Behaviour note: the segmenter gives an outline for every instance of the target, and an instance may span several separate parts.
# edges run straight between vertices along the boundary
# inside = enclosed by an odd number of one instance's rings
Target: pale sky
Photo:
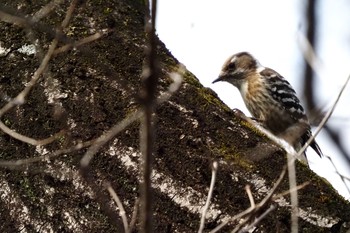
[[[221,82],[214,84],[210,84],[218,75],[222,65],[229,55],[242,51],[248,51],[256,57],[262,65],[275,69],[287,79],[296,90],[302,101],[303,67],[299,39],[301,34],[305,29],[303,24],[304,0],[267,0],[263,1],[255,0],[218,0],[214,1],[206,0],[158,0],[157,31],[160,38],[176,58],[188,68],[201,82],[205,86],[213,89],[230,108],[237,108],[250,115],[243,102],[238,90],[230,84]],[[318,8],[318,43],[317,52],[323,68],[321,75],[316,77],[317,83],[316,88],[317,100],[320,106],[327,110],[334,101],[341,87],[350,73],[350,30],[349,26],[350,18],[350,2],[346,0],[320,0]],[[344,93],[329,124],[336,128],[350,151],[350,85]],[[309,148],[308,156],[311,169],[321,176],[327,178],[342,195],[350,200],[350,194],[343,183],[335,173],[335,170],[326,157],[321,159]],[[323,152],[333,158],[338,171],[350,178],[350,168],[344,162],[336,148],[330,143],[328,137],[322,134],[316,139]],[[350,190],[350,181],[348,185]]]

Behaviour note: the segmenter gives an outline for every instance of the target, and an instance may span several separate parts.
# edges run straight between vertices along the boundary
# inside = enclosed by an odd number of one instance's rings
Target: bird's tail
[[[323,154],[319,146],[315,140],[313,140],[310,144],[311,148],[321,157],[323,156]],[[302,137],[302,145],[303,145],[312,137],[311,130],[307,130],[303,136]]]

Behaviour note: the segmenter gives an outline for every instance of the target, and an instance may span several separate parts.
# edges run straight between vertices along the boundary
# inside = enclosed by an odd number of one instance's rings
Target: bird
[[[247,52],[239,52],[229,57],[223,65],[218,78],[213,81],[213,83],[224,81],[230,83],[239,90],[246,106],[253,118],[257,120],[262,126],[274,135],[287,141],[297,151],[306,144],[308,140],[312,137],[311,128],[307,116],[295,91],[291,85],[284,77],[274,70],[270,68],[262,66],[257,59]],[[322,151],[317,143],[314,139],[310,144],[311,148],[322,158]],[[307,163],[306,155],[302,154],[303,158],[298,158]]]

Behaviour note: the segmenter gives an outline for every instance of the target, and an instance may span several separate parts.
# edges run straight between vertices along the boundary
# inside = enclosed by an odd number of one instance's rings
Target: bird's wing
[[[297,96],[295,91],[287,80],[283,78],[280,74],[273,70],[268,68],[266,68],[260,73],[268,83],[268,85],[265,85],[267,90],[272,98],[277,102],[280,103],[282,108],[289,113],[292,118],[296,120],[305,119],[306,115],[304,109],[301,104]]]

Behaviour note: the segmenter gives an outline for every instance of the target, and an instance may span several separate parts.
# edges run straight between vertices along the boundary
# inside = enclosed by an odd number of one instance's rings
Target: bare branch
[[[13,99],[9,102],[2,108],[0,110],[0,117],[1,117],[8,111],[15,106],[23,104],[25,101],[25,99],[28,94],[37,82],[44,71],[46,69],[54,51],[58,43],[59,42],[55,39],[54,39],[51,44],[45,56],[40,65],[33,75],[31,80],[25,86],[25,87],[22,92],[21,92]]]
[[[254,207],[250,207],[251,210],[249,214],[245,220],[238,225],[236,227],[231,233],[234,233],[239,231],[245,225],[253,219],[256,215],[256,213],[258,213],[263,209],[267,207],[267,205],[269,205],[272,200],[273,196],[277,188],[281,183],[285,175],[286,171],[286,167],[284,167],[281,173],[279,178],[276,182],[272,189],[270,191],[268,195],[258,204]]]
[[[252,224],[246,227],[239,232],[239,233],[243,233],[248,232],[248,230],[254,227],[263,219],[271,212],[276,209],[276,206],[275,205],[271,205],[266,211],[257,218],[255,220]]]
[[[101,147],[111,140],[114,136],[123,130],[129,125],[142,116],[143,114],[141,110],[138,110],[126,117],[120,122],[114,126],[105,133],[98,138],[95,142],[87,151],[81,160],[80,163],[82,167],[87,167],[93,157],[98,151]]]
[[[315,72],[318,76],[322,77],[327,73],[319,58],[316,55],[311,43],[310,42],[305,36],[303,33],[299,32],[298,34],[299,44],[300,47],[304,57],[308,64],[312,67],[314,73]],[[339,139],[339,134],[335,132],[329,126],[325,125],[324,128],[333,142],[339,149],[343,156],[346,160],[349,166],[350,166],[350,156],[346,150],[346,149]]]
[[[119,133],[132,123],[142,117],[144,113],[140,110],[136,110],[135,112],[126,117],[120,122],[114,126],[109,130],[98,138],[94,144],[89,149],[81,160],[81,166],[88,166],[88,165],[93,157],[103,145],[104,145]],[[169,87],[167,91],[160,96],[157,100],[157,106],[168,100],[172,95],[172,94],[176,92],[181,85],[182,79],[182,75],[184,67],[180,65],[178,73],[176,72],[170,74],[170,76],[174,81]]]
[[[1,120],[0,122],[0,129],[5,133],[14,138],[18,140],[26,143],[32,145],[36,146],[41,145],[45,145],[51,143],[64,134],[64,131],[62,130],[54,135],[45,139],[37,140],[18,133],[13,130],[12,130],[5,125]]]
[[[251,220],[259,210],[261,210],[267,206],[271,201],[276,190],[281,183],[286,173],[287,167],[284,167],[278,179],[270,191],[264,198],[263,200],[254,207],[252,206],[228,220],[223,222],[213,229],[210,233],[214,233],[217,232],[225,226],[230,222],[232,222],[247,216],[247,218],[233,230],[233,232],[237,232],[243,226]]]
[[[26,18],[21,17],[19,16],[13,15],[9,13],[2,10],[0,10],[0,19],[5,22],[10,23],[23,27],[28,27],[31,20],[29,20]],[[1,8],[3,8],[2,6]]]
[[[316,26],[317,22],[316,17],[316,0],[309,0],[306,4],[305,20],[306,28],[307,39],[310,44],[311,48],[315,48],[316,42],[316,32],[317,28]],[[314,71],[307,61],[306,63],[305,61],[304,78],[304,94],[306,102],[307,108],[310,110],[314,110],[315,108],[314,91]]]
[[[329,160],[333,166],[337,175],[339,175],[339,176],[343,182],[349,194],[350,194],[350,189],[346,183],[346,181],[344,180],[346,180],[350,181],[350,178],[345,176],[338,171],[331,157],[329,156],[325,156],[328,160],[329,158]]]
[[[52,57],[53,53],[56,48],[58,43],[58,39],[56,37],[52,42],[47,52],[40,65],[33,75],[31,80],[26,84],[24,89],[13,99],[6,104],[0,111],[0,118],[8,111],[15,106],[23,104],[28,94],[38,81],[43,72],[47,69],[49,63]],[[54,136],[43,140],[36,140],[20,134],[10,129],[4,124],[0,120],[0,129],[4,132],[16,139],[29,144],[34,145],[42,145],[50,143],[55,140],[58,136]],[[71,4],[66,14],[66,16],[62,23],[62,28],[65,28],[67,26],[77,2],[77,0],[74,0]],[[0,16],[4,13],[0,11]]]
[[[245,187],[248,197],[249,198],[251,207],[254,207],[255,209],[255,203],[251,190],[249,185],[246,185]]]
[[[145,22],[145,31],[148,38],[148,45],[145,50],[146,58],[146,63],[142,75],[143,87],[140,94],[140,98],[144,113],[144,115],[141,119],[140,136],[140,145],[142,157],[141,162],[141,171],[142,176],[140,186],[141,210],[141,219],[140,232],[149,233],[153,232],[153,202],[152,198],[151,177],[153,162],[154,131],[154,125],[153,118],[156,93],[160,70],[157,60],[157,49],[155,28],[157,8],[157,0],[151,0],[151,15],[146,15]]]
[[[129,231],[128,221],[127,218],[125,210],[122,203],[120,199],[114,190],[109,182],[106,182],[105,184],[106,188],[117,205],[119,209],[120,215],[122,219],[123,224],[125,233],[128,233]]]
[[[285,191],[274,196],[273,197],[273,198],[271,199],[276,200],[286,195],[290,194],[291,191],[294,191],[290,189],[286,191]],[[311,183],[309,182],[304,182],[304,183],[295,187],[296,190],[298,190],[302,189]]]
[[[62,21],[61,26],[63,29],[67,27],[72,16],[73,12],[75,9],[79,1],[80,0],[73,0],[70,5],[67,11],[66,10],[66,14],[64,20]]]
[[[295,159],[291,154],[287,153],[288,169],[288,174],[290,190],[291,204],[291,233],[297,233],[298,231],[298,218],[299,214],[298,207],[298,196],[296,187],[297,185],[296,176],[295,163]],[[299,156],[301,155],[300,153]]]
[[[266,211],[257,218],[256,218],[252,224],[240,230],[239,233],[244,233],[248,232],[248,230],[254,227],[271,212],[275,209],[276,209],[276,207],[275,205],[271,205]],[[275,200],[283,196],[284,195],[290,194],[291,191],[294,191],[292,190],[288,190],[280,194],[276,195],[271,199],[274,200]],[[310,182],[305,182],[305,183],[296,187],[297,190],[304,188]],[[247,218],[246,221],[243,222],[239,225],[241,226],[246,225],[244,224],[248,223],[249,218]],[[237,227],[237,230],[240,228],[241,227]],[[232,232],[236,232],[236,231],[232,231]]]
[[[325,115],[319,125],[314,132],[312,137],[309,138],[309,139],[300,150],[298,153],[298,156],[300,156],[306,149],[319,133],[327,122],[333,113],[336,106],[339,101],[341,96],[347,85],[350,79],[350,75],[349,75],[342,87],[333,105],[332,106]]]
[[[129,125],[143,115],[141,110],[137,110],[123,120],[97,139],[93,139],[85,142],[78,143],[71,147],[65,149],[61,149],[48,154],[31,158],[19,160],[14,160],[6,161],[0,160],[0,166],[9,168],[19,166],[27,165],[33,163],[55,158],[61,155],[68,154],[81,149],[87,147],[91,146],[84,156],[88,156],[82,159],[83,163],[89,163],[94,153],[117,134],[123,130]],[[172,77],[174,81],[169,87],[169,90],[161,95],[157,100],[157,104],[160,104],[168,100],[173,93],[179,88],[181,84],[182,76],[178,73],[173,73],[169,75]],[[41,140],[34,142],[37,140],[32,139],[32,145],[45,145],[51,142],[47,141],[52,140],[64,134],[64,130],[47,139]],[[180,67],[181,70],[184,67]],[[83,160],[86,159],[86,161]]]
[[[205,206],[204,206],[200,223],[200,227],[199,228],[198,233],[202,233],[204,229],[205,223],[206,214],[208,210],[210,203],[210,202],[214,188],[215,185],[216,175],[218,167],[218,164],[215,160],[212,165],[212,174],[210,186],[208,193],[208,195]]]
[[[350,167],[350,155],[342,140],[341,134],[339,133],[338,129],[334,129],[329,126],[330,125],[325,125],[324,127],[325,133],[326,131],[328,135],[331,140],[336,146],[340,152],[343,158],[347,163],[348,167]]]
[[[51,44],[46,54],[39,67],[35,72],[30,82],[26,84],[25,88],[13,99],[7,103],[4,107],[0,109],[0,118],[8,111],[12,108],[17,105],[20,105],[24,103],[27,96],[39,79],[41,75],[47,67],[50,60],[52,56],[52,54],[56,47],[58,43],[58,40],[54,39]],[[10,129],[4,124],[0,120],[0,129],[11,136],[16,139],[32,145],[40,145],[40,142],[34,139],[21,135]]]
[[[108,29],[102,29],[102,30],[90,36],[84,38],[76,42],[73,42],[69,44],[63,46],[56,49],[53,54],[54,56],[61,53],[69,51],[70,49],[77,48],[85,44],[90,43],[101,38],[102,38],[112,31]]]
[[[53,0],[47,4],[34,14],[33,17],[32,16],[34,22],[38,22],[39,21],[43,18],[45,17],[56,8],[56,7],[64,2],[63,0]]]
[[[91,140],[84,142],[78,143],[75,145],[71,147],[64,149],[57,150],[51,153],[36,157],[28,158],[29,159],[9,160],[0,160],[0,166],[2,167],[6,167],[11,168],[21,166],[28,165],[32,163],[43,161],[50,159],[52,159],[61,155],[63,155],[68,154],[86,147],[90,146],[95,143],[95,140]]]
[[[306,61],[317,75],[317,76],[321,77],[326,73],[323,65],[319,58],[317,57],[313,48],[309,41],[306,37],[302,32],[299,32],[297,33],[298,43],[304,58]]]
[[[290,188],[292,191],[290,192],[292,205],[292,219],[291,232],[295,233],[298,232],[298,201],[297,196],[296,181],[295,168],[294,164],[295,160],[290,154],[287,154],[288,160],[288,166],[289,176]],[[326,123],[332,114],[345,88],[350,78],[350,74],[349,76],[341,89],[335,102],[332,106],[332,107],[326,114],[317,128],[312,137],[309,138],[309,139],[304,145],[298,152],[296,157],[300,156],[304,153],[306,149],[315,138]]]
[[[134,227],[136,223],[139,207],[140,201],[138,197],[135,201],[134,208],[133,207],[133,212],[129,227],[129,229],[128,233],[132,233]]]

